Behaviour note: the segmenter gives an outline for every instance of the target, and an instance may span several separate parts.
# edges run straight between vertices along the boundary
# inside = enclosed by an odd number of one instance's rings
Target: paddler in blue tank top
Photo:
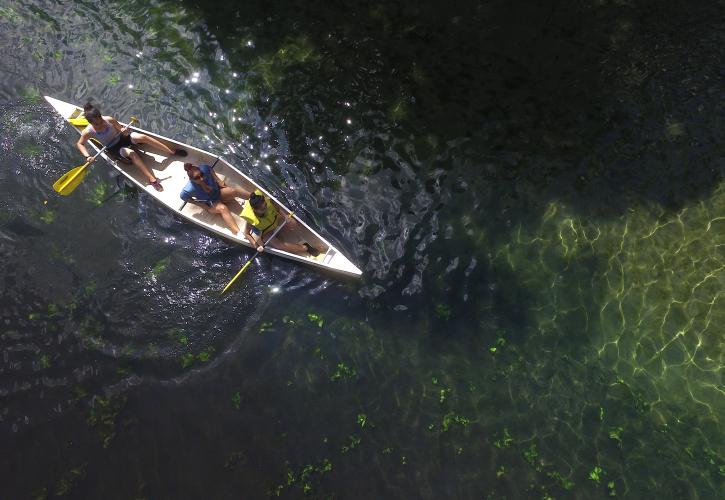
[[[181,199],[203,208],[211,213],[220,215],[233,234],[237,234],[240,230],[229,209],[226,204],[234,201],[235,197],[246,199],[251,193],[241,187],[231,187],[221,180],[210,166],[203,164],[197,166],[190,163],[185,163],[184,168],[190,180],[183,188],[180,195]]]
[[[170,156],[174,155],[184,157],[188,153],[182,149],[172,149],[154,138],[144,134],[127,131],[120,135],[122,127],[114,117],[101,115],[100,111],[89,102],[84,107],[84,115],[90,124],[83,131],[76,147],[86,158],[87,162],[94,162],[94,157],[88,153],[85,143],[91,138],[95,138],[105,146],[112,145],[106,150],[126,162],[132,163],[147,177],[148,183],[158,191],[164,191],[159,181],[145,164],[140,154],[134,150],[130,146],[138,144],[144,144],[155,147]]]
[[[319,251],[306,242],[302,243],[292,243],[284,240],[285,236],[289,236],[298,225],[297,221],[282,214],[260,190],[256,190],[250,196],[240,215],[246,221],[245,236],[256,248],[258,252],[263,252],[264,236],[268,235],[286,219],[289,219],[287,223],[274,239],[267,242],[271,247],[291,253],[303,255],[308,254],[314,256],[319,255]]]

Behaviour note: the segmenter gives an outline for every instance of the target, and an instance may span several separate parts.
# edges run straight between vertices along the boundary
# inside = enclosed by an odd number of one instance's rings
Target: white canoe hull
[[[101,156],[130,181],[153,198],[184,219],[233,242],[252,248],[253,246],[243,235],[246,222],[238,215],[241,211],[244,200],[239,199],[230,207],[241,230],[239,234],[232,233],[223,222],[220,216],[209,213],[202,208],[190,203],[185,204],[178,195],[189,180],[183,168],[184,162],[213,165],[216,161],[214,171],[229,185],[244,187],[249,190],[259,189],[269,197],[277,207],[285,213],[290,213],[289,209],[257,183],[225,160],[199,148],[133,126],[129,129],[154,137],[172,149],[181,148],[188,152],[188,156],[182,159],[142,145],[134,147],[143,155],[145,163],[162,183],[165,191],[159,192],[147,185],[144,175],[134,166],[118,161],[104,153]],[[298,224],[294,231],[285,231],[285,239],[292,242],[306,241],[321,251],[317,257],[299,255],[268,247],[264,252],[350,276],[360,276],[362,272],[335,247],[294,214]],[[49,104],[66,120],[82,116],[82,108],[45,95]],[[101,150],[92,140],[86,144],[97,151]],[[72,126],[80,133],[84,127]]]

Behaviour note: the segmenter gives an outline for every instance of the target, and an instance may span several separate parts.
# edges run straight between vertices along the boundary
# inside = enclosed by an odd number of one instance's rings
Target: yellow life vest
[[[240,215],[244,219],[250,224],[263,233],[276,227],[278,220],[276,208],[265,195],[264,198],[267,209],[264,215],[260,218],[254,211],[249,201],[246,202]],[[255,194],[264,196],[263,194],[259,189],[255,190]]]

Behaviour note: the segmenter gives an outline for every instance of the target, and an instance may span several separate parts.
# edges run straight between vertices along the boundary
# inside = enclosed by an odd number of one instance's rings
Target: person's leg
[[[304,245],[297,243],[290,243],[279,239],[279,235],[272,240],[267,244],[270,246],[277,249],[296,254],[303,255],[307,254],[307,249]]]
[[[239,228],[230,211],[224,203],[220,202],[216,202],[215,204],[207,209],[210,213],[219,214],[223,220],[233,233],[236,234],[239,232]]]
[[[141,157],[137,152],[130,148],[121,148],[120,153],[125,157],[131,160],[134,165],[147,177],[149,183],[153,183],[157,180],[155,176],[150,169],[146,166]]]
[[[289,236],[289,232],[288,229],[293,229],[289,226],[297,223],[292,218],[277,235],[276,237],[268,242],[271,247],[291,253],[303,255],[308,254],[308,249],[303,243],[292,243],[285,240],[285,236]]]
[[[251,193],[243,188],[227,186],[220,189],[220,196],[223,201],[233,201],[237,197],[244,199],[248,199]]]
[[[167,146],[156,139],[150,136],[136,132],[132,132],[131,137],[133,143],[138,144],[144,144],[156,147],[157,148],[169,155],[173,155],[184,150],[178,150],[172,149]],[[185,156],[186,152],[180,156]]]

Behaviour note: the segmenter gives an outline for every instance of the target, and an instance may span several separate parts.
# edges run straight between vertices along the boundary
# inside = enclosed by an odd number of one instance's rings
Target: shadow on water
[[[713,74],[723,53],[716,40],[702,31],[703,24],[715,25],[718,2],[695,8],[685,2],[556,2],[547,4],[460,1],[440,5],[292,2],[283,10],[264,2],[191,4],[202,11],[208,28],[239,67],[251,69],[247,76],[283,110],[288,127],[296,131],[288,140],[299,166],[315,166],[309,155],[309,139],[342,122],[339,103],[330,102],[329,88],[344,100],[347,95],[352,107],[365,103],[368,115],[358,118],[373,136],[351,148],[343,133],[329,145],[325,161],[335,172],[345,172],[364,148],[375,150],[374,161],[393,169],[384,150],[395,146],[390,138],[403,130],[416,130],[411,140],[419,160],[413,167],[431,171],[431,143],[441,145],[452,139],[466,138],[474,163],[469,169],[456,165],[451,173],[469,178],[485,175],[507,178],[537,190],[539,195],[566,202],[595,217],[617,216],[647,199],[675,210],[691,200],[707,195],[721,178],[723,165],[714,154],[722,126],[713,119],[718,113],[701,114],[703,108],[721,107],[722,71]],[[251,60],[243,45],[254,32],[255,55]]]

